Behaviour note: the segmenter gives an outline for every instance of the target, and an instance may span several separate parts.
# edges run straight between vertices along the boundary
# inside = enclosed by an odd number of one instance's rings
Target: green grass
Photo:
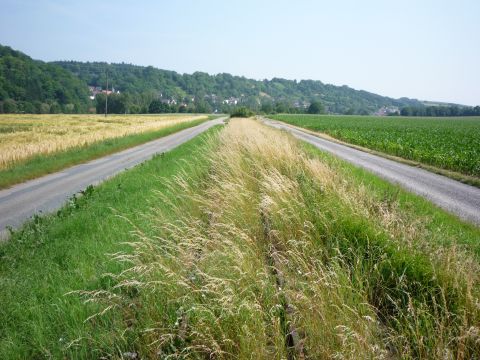
[[[334,240],[334,244],[325,243],[325,247],[343,254],[343,258],[349,265],[349,273],[354,279],[353,287],[368,288],[368,301],[375,309],[380,320],[387,328],[393,339],[390,344],[399,358],[442,358],[441,351],[449,352],[461,358],[476,358],[480,349],[467,337],[464,343],[451,346],[462,337],[461,333],[470,327],[465,323],[478,324],[478,313],[473,305],[479,295],[478,266],[480,259],[480,227],[464,222],[437,207],[425,199],[402,189],[366,171],[322,151],[304,142],[301,147],[314,159],[319,159],[337,173],[349,190],[360,192],[367,201],[368,215],[359,216],[358,212],[335,199],[330,203],[323,197],[322,216],[332,223],[323,227],[321,233],[330,233],[326,237]],[[474,295],[468,294],[472,290]],[[382,225],[378,226],[379,219]]]
[[[122,350],[127,351],[137,335],[120,333],[124,319],[114,314],[83,323],[99,306],[92,304],[84,304],[78,295],[66,295],[69,291],[78,290],[109,289],[116,283],[102,274],[121,271],[123,265],[109,260],[108,254],[126,249],[122,242],[131,240],[132,225],[118,215],[126,217],[148,234],[155,234],[150,221],[142,215],[153,205],[168,213],[168,206],[157,202],[155,191],[166,192],[163,179],[175,176],[183,166],[183,160],[193,162],[204,143],[206,133],[177,148],[125,172],[89,191],[86,196],[72,200],[55,215],[36,218],[12,236],[6,244],[0,244],[0,354],[2,359],[84,358],[100,358],[103,348],[106,353],[119,355]],[[144,140],[161,134],[150,134],[140,138]],[[213,128],[208,134],[217,131]]]
[[[11,167],[0,171],[0,189],[6,188],[15,184],[61,170],[65,168],[91,160],[104,156],[138,145],[166,136],[184,129],[198,125],[208,120],[202,119],[194,121],[179,124],[156,131],[137,134],[121,137],[109,139],[81,147],[72,148],[63,152],[60,152],[47,155],[40,155],[18,163]]]
[[[402,158],[480,178],[480,118],[476,117],[452,118],[422,118],[357,116],[275,115],[273,119],[280,120],[293,125],[324,133],[343,141]]]

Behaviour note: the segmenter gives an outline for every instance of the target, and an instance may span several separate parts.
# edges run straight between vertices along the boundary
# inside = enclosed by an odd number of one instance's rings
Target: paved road
[[[265,124],[291,132],[294,136],[311,144],[322,150],[329,152],[356,165],[364,168],[389,181],[426,198],[438,206],[456,215],[464,220],[480,225],[480,189],[459,182],[443,176],[432,173],[422,169],[407,165],[374,155],[309,134],[287,124],[270,120],[265,120]]]
[[[155,154],[170,150],[191,139],[215,125],[223,123],[226,117],[208,121],[201,124],[153,141],[83,164],[71,167],[62,171],[16,185],[10,188],[0,191],[0,238],[6,238],[8,234],[6,227],[10,226],[16,228],[33,215],[42,212],[50,212],[59,208],[73,195],[83,190],[89,185],[95,185],[116,174],[149,159]]]

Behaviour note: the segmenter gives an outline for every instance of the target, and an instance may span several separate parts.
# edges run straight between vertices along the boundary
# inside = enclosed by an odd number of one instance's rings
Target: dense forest
[[[18,112],[33,113],[73,113],[86,112],[90,104],[88,89],[86,83],[70,72],[56,65],[34,60],[22,53],[0,45],[0,112],[14,113]]]
[[[306,80],[299,81],[276,78],[269,80],[254,80],[224,73],[213,75],[201,72],[185,74],[154,68],[121,63],[59,61],[50,63],[35,60],[20,52],[0,44],[0,113],[75,113],[92,112],[103,113],[105,109],[105,94],[108,75],[108,110],[112,113],[146,113],[189,112],[206,113],[215,112],[232,113],[241,108],[243,112],[286,113],[373,114],[383,109],[385,115],[451,115],[474,115],[480,109],[457,106],[425,106],[421,101],[405,98],[395,99],[348,87],[325,84],[320,81]]]

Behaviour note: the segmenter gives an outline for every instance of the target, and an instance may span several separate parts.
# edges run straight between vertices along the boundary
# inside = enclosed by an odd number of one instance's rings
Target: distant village
[[[103,90],[102,87],[96,86],[88,86],[90,94],[90,99],[93,100],[94,100],[97,95],[100,94],[100,93],[109,95],[114,93],[116,94],[120,94],[120,91],[116,91],[114,87],[112,87],[112,90]]]
[[[394,106],[390,106],[388,107],[382,107],[373,114],[373,115],[378,116],[385,116],[398,115],[400,114],[400,110],[398,107]]]
[[[243,105],[246,101],[246,97],[243,93],[239,97],[231,96],[227,98],[221,98],[215,94],[204,95],[204,100],[214,105],[225,105],[233,107]],[[190,103],[195,102],[195,96],[184,98],[181,102],[173,98],[164,98],[163,94],[159,93],[158,95],[161,102],[168,105],[177,105],[180,107],[184,106],[185,107]],[[99,86],[89,86],[90,99],[94,100],[98,94],[105,94],[109,95],[114,94],[120,94],[121,92],[113,87],[111,90],[106,90]],[[383,106],[372,114],[376,116],[388,116],[400,114],[400,109],[395,106]],[[307,101],[297,100],[291,104],[294,108],[303,110],[308,109],[311,103]],[[218,113],[218,108],[213,111]],[[257,101],[260,105],[260,100]]]

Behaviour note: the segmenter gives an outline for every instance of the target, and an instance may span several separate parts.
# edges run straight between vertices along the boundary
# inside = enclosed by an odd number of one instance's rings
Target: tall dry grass
[[[393,199],[378,202],[363,188],[357,186],[316,158],[310,158],[291,136],[266,127],[252,120],[233,120],[219,136],[210,140],[210,148],[205,154],[207,167],[199,169],[191,167],[171,183],[171,193],[159,195],[159,201],[169,205],[169,211],[152,209],[151,220],[158,225],[158,237],[148,236],[137,228],[131,254],[116,254],[114,259],[131,264],[125,272],[113,276],[118,283],[113,292],[85,292],[88,301],[104,302],[124,315],[127,332],[133,328],[141,333],[133,346],[146,358],[291,359],[471,359],[480,356],[479,265],[462,249],[441,247],[428,240],[442,235],[432,234],[416,220],[401,212]]]
[[[155,131],[181,123],[197,120],[206,117],[195,115],[156,115],[112,115],[106,118],[101,115],[63,115],[0,115],[0,170],[7,168],[18,162],[37,155],[54,153],[64,151],[74,147],[84,146],[103,140],[141,133]]]

